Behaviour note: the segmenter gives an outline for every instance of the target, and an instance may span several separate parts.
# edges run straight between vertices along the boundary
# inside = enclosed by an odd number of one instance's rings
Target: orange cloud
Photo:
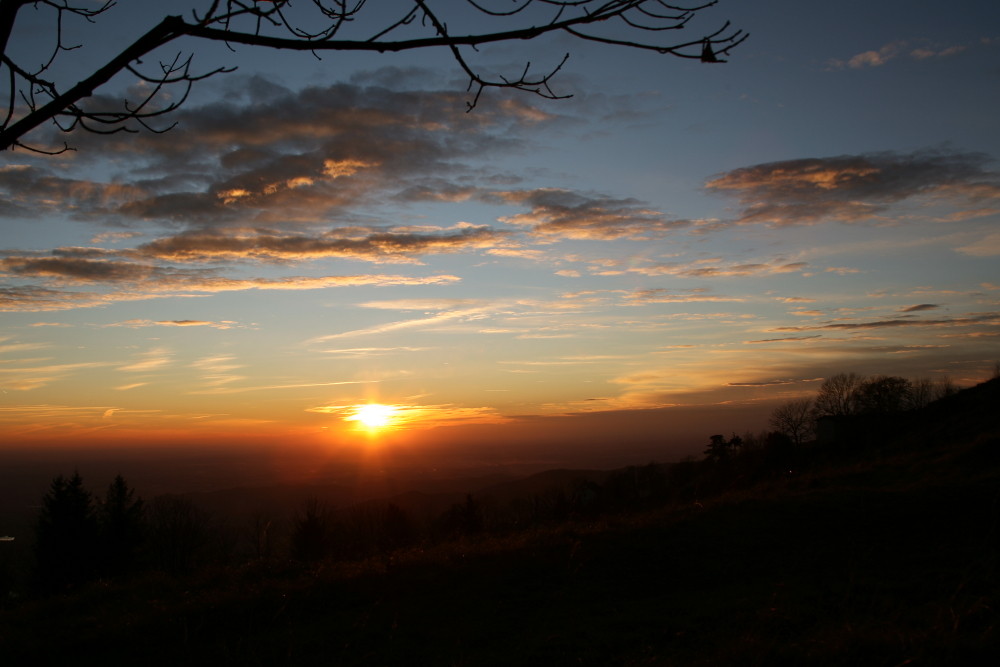
[[[267,261],[310,260],[333,257],[360,259],[378,263],[419,263],[418,255],[446,253],[470,249],[491,248],[499,244],[507,234],[484,227],[466,226],[457,229],[425,234],[372,231],[358,238],[348,230],[335,230],[319,236],[248,232],[226,233],[190,233],[161,238],[138,247],[136,252],[147,257],[178,262],[197,262],[250,259]]]
[[[983,201],[1000,199],[1000,174],[986,168],[990,158],[982,154],[935,151],[922,151],[908,154],[880,153],[794,160],[762,164],[730,171],[709,181],[705,186],[712,191],[736,195],[743,208],[736,223],[767,223],[776,225],[809,224],[830,220],[854,222],[884,218],[890,204],[920,196],[932,195],[963,206],[980,209]]]

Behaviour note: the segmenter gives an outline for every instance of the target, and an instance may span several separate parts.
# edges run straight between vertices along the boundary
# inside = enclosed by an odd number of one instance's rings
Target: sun
[[[375,431],[384,429],[392,423],[395,410],[394,406],[373,403],[354,406],[352,415],[346,419],[359,422],[362,426],[370,431]]]

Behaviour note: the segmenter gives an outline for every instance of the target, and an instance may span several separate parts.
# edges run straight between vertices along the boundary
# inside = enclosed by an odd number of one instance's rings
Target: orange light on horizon
[[[351,416],[345,417],[345,421],[356,421],[366,430],[373,433],[384,430],[393,426],[397,410],[395,406],[373,403],[352,406]]]

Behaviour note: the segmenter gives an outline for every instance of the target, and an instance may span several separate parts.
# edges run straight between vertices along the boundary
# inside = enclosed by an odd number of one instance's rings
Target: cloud
[[[135,383],[131,383],[114,387],[115,391],[127,391],[148,385],[148,382],[137,382]]]
[[[379,356],[387,354],[419,352],[427,351],[433,349],[429,347],[364,347],[360,348],[348,348],[330,349],[322,350],[323,353],[332,356],[350,358],[358,357]]]
[[[17,286],[13,287],[0,287],[0,312],[43,312],[103,306],[116,301],[127,301],[153,298],[157,295],[121,293],[111,295],[83,292],[73,292],[34,286]]]
[[[156,326],[181,327],[206,327],[220,329],[230,329],[235,327],[238,323],[231,321],[224,321],[218,322],[198,320],[165,320],[157,321],[145,319],[133,319],[106,325],[104,326],[117,327],[140,328]]]
[[[125,231],[123,232],[105,232],[97,234],[91,239],[91,243],[97,243],[114,242],[126,240],[142,236],[143,232],[131,231]]]
[[[473,170],[462,161],[515,148],[518,128],[535,126],[552,118],[522,101],[487,105],[468,115],[461,94],[453,91],[390,90],[357,82],[311,87],[293,92],[260,77],[230,78],[228,95],[216,102],[183,108],[172,114],[181,129],[164,135],[150,133],[96,138],[85,133],[74,133],[73,141],[81,150],[75,162],[108,159],[134,167],[119,174],[114,182],[63,179],[42,168],[25,165],[0,171],[0,211],[23,216],[59,211],[109,223],[152,220],[200,230],[252,224],[311,229],[345,217],[360,206],[394,200],[452,200],[469,197],[476,190],[469,178],[489,180],[490,174]],[[466,183],[457,186],[451,176],[465,177]],[[34,203],[46,201],[44,212]]]
[[[792,160],[762,164],[730,171],[710,180],[706,185],[710,191],[735,195],[742,207],[736,223],[767,223],[776,225],[811,224],[828,220],[855,222],[884,219],[890,204],[922,196],[931,196],[967,206],[980,206],[983,201],[1000,201],[1000,173],[988,169],[991,158],[985,154],[936,151],[922,151],[906,154],[890,152]]]
[[[271,279],[267,278],[234,279],[228,278],[213,278],[182,281],[172,284],[164,283],[148,286],[148,289],[168,291],[180,290],[202,292],[221,292],[255,290],[308,290],[367,285],[384,286],[397,285],[425,285],[446,284],[459,281],[459,277],[451,275],[411,276],[376,274],[310,277],[297,276]]]
[[[109,365],[103,362],[82,362],[78,363],[71,363],[38,365],[8,368],[9,367],[0,367],[0,388],[7,390],[27,391],[43,387],[53,382],[61,380],[81,370],[96,368]],[[20,363],[24,363],[32,360],[24,360]]]
[[[931,310],[940,308],[940,306],[936,304],[926,304],[919,304],[907,307],[900,309],[900,312],[906,313],[913,312],[917,312]]]
[[[897,41],[885,45],[876,50],[871,50],[859,53],[845,60],[831,60],[830,65],[835,68],[839,69],[845,67],[855,69],[867,67],[876,67],[884,65],[891,60],[898,56],[906,46],[906,41]]]
[[[801,382],[801,380],[787,378],[789,379],[780,379],[764,380],[749,382],[730,382],[726,384],[726,386],[735,387],[761,387],[778,386],[794,384]]]
[[[808,264],[804,262],[788,262],[782,261],[743,263],[728,263],[716,258],[683,263],[674,263],[656,264],[648,266],[631,267],[627,271],[649,276],[659,276],[668,275],[682,277],[701,278],[764,276],[785,273],[800,272],[807,268]]]
[[[473,249],[491,248],[501,244],[507,233],[483,226],[461,225],[456,228],[439,230],[429,233],[357,230],[353,229],[336,229],[317,235],[273,233],[247,230],[219,233],[194,232],[161,238],[139,246],[136,253],[147,257],[178,262],[201,262],[227,260],[296,261],[330,258],[345,258],[365,260],[377,263],[419,263],[418,255],[447,253]]]
[[[237,387],[218,386],[226,382],[245,379],[239,376],[232,377],[224,377],[221,381],[217,380],[213,381],[210,377],[205,379],[210,386],[205,389],[194,390],[187,393],[198,395],[214,395],[248,393],[248,392],[282,390],[338,386],[365,384],[371,384],[378,381],[369,380],[333,381],[329,382],[307,383],[272,384]]]
[[[906,55],[915,60],[920,61],[936,58],[952,56],[965,51],[967,47],[960,45],[944,46],[927,44],[913,48],[909,48],[909,43],[903,39],[886,44],[878,49],[861,52],[846,59],[831,59],[828,63],[831,69],[859,69],[871,67],[880,67],[897,58]]]
[[[660,238],[669,233],[692,226],[693,222],[685,220],[670,220],[662,213],[635,199],[630,198],[618,199],[603,195],[589,194],[554,188],[543,188],[534,190],[497,192],[486,198],[495,197],[502,202],[529,205],[530,212],[500,218],[501,222],[530,228],[531,235],[544,240],[573,239],[608,240]]]
[[[0,257],[0,275],[6,274],[21,279],[34,279],[50,285],[20,285],[0,288],[0,311],[38,312],[97,307],[117,302],[181,296],[191,297],[214,293],[253,290],[309,290],[362,285],[418,285],[445,284],[458,281],[458,277],[450,275],[412,276],[381,274],[369,274],[330,276],[293,276],[274,278],[230,278],[219,276],[217,269],[159,266],[146,259],[95,259],[78,255],[98,255],[106,252],[99,249],[60,248],[53,251],[53,256],[16,256]],[[66,285],[99,287],[103,291],[70,291],[59,288]],[[123,251],[119,254],[135,256],[134,251]]]
[[[911,51],[909,55],[916,60],[925,60],[930,58],[945,57],[953,56],[966,50],[967,47],[960,45],[957,45],[938,49],[921,47]]]
[[[992,233],[986,235],[975,243],[960,247],[955,248],[956,251],[966,255],[977,257],[985,257],[1000,256],[1000,233]]]
[[[824,330],[858,330],[892,328],[935,326],[969,326],[986,324],[991,325],[1000,324],[1000,313],[978,313],[963,318],[921,319],[894,319],[863,322],[838,322],[818,325],[789,327],[776,327],[773,331],[801,331]]]
[[[117,370],[124,372],[147,372],[161,369],[169,365],[172,360],[172,353],[164,347],[152,349],[146,352],[139,354],[137,360],[127,364],[119,366]]]
[[[0,259],[0,271],[18,276],[24,276],[48,278],[57,278],[66,283],[120,282],[144,280],[153,275],[157,270],[154,266],[130,262],[88,259],[72,257],[8,257]]]
[[[20,352],[30,350],[43,349],[49,347],[49,344],[36,342],[34,343],[14,343],[0,344],[0,354],[7,354],[13,352]],[[0,343],[4,342],[7,338],[0,338]]]
[[[683,293],[678,293],[662,288],[652,288],[650,289],[637,290],[625,296],[625,301],[631,305],[641,305],[657,303],[685,303],[708,302],[741,302],[746,300],[742,298],[719,296],[707,294],[702,290],[688,290]]]
[[[386,323],[367,328],[347,331],[341,333],[325,335],[311,339],[307,342],[314,344],[336,339],[361,336],[366,336],[408,329],[432,327],[454,321],[474,321],[484,318],[499,306],[491,306],[473,307],[440,312],[421,318]]]
[[[145,191],[142,187],[123,183],[105,183],[59,176],[46,166],[17,164],[0,166],[0,217],[34,218],[54,212],[67,212],[76,217],[85,217],[92,211],[104,210],[143,195]]]
[[[816,335],[793,337],[787,337],[753,340],[744,341],[744,344],[759,344],[781,342],[790,342],[813,341],[817,339],[821,339],[823,335],[816,334]]]
[[[459,307],[466,307],[478,304],[480,300],[468,299],[400,299],[364,302],[357,305],[361,307],[377,309],[394,310],[415,310],[428,311],[447,310]]]

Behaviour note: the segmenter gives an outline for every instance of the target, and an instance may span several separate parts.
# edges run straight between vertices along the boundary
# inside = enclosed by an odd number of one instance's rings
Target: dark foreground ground
[[[1,664],[152,665],[750,665],[1000,665],[1000,605],[997,568],[1000,563],[1000,439],[985,423],[969,427],[925,428],[880,451],[832,461],[704,500],[504,535],[484,536],[354,563],[258,562],[177,579],[148,575],[130,582],[96,583],[69,595],[24,602],[0,612],[0,660]]]

